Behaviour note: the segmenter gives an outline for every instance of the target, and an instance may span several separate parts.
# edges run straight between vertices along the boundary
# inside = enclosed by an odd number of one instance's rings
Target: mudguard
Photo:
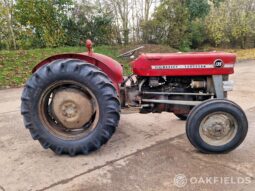
[[[96,66],[101,69],[104,73],[106,73],[111,80],[118,93],[119,93],[119,85],[123,80],[123,70],[121,64],[109,57],[101,54],[88,52],[84,52],[86,53],[76,53],[60,54],[52,56],[44,60],[39,63],[33,68],[32,73],[33,73],[37,70],[44,65],[48,64],[55,60],[60,59],[77,59],[85,61]]]

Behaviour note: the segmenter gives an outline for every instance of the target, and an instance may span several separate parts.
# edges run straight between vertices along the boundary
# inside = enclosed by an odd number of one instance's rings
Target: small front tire
[[[247,134],[248,128],[248,122],[246,116],[244,112],[238,105],[231,101],[224,99],[213,99],[211,100],[207,100],[193,108],[188,117],[186,124],[186,134],[192,145],[202,152],[207,153],[225,153],[231,151],[240,145],[244,140]]]

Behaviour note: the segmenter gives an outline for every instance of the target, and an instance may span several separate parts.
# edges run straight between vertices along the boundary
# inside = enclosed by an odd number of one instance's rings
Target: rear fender
[[[89,53],[80,53],[76,54],[70,53],[72,54],[67,53],[69,54],[60,54],[52,56],[44,60],[39,63],[33,68],[32,73],[33,73],[38,70],[38,69],[44,65],[48,64],[55,60],[60,59],[77,59],[85,61],[96,66],[101,69],[104,73],[106,73],[111,80],[118,93],[119,93],[119,85],[123,80],[123,71],[122,67],[118,62],[107,56],[101,54],[93,53],[87,54]]]

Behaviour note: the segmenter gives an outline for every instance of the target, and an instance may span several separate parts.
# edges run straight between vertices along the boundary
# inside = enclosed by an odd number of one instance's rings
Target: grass
[[[52,48],[38,49],[28,50],[6,51],[0,51],[0,88],[11,87],[15,87],[22,86],[31,74],[32,68],[38,63],[42,60],[52,55],[63,53],[67,53],[71,52],[76,53],[85,52],[87,48],[83,47],[62,47],[58,48]],[[117,51],[106,46],[95,47],[95,51],[112,57],[114,58],[118,55]]]
[[[28,50],[6,51],[0,51],[0,88],[13,87],[18,87],[24,85],[25,81],[29,78],[32,69],[37,63],[46,58],[52,55],[62,53],[67,53],[71,52],[76,53],[83,52],[87,51],[85,47],[61,47],[59,48],[52,48],[38,49]],[[140,46],[138,45],[130,45],[126,46],[112,46],[114,47],[106,46],[99,46],[94,48],[95,52],[110,56],[120,62],[124,67],[124,74],[126,75],[131,73],[129,64],[130,60],[117,58],[119,54],[131,49]],[[234,49],[215,49],[218,51],[232,52],[237,54],[238,60],[255,59],[255,49],[248,49],[244,50]],[[144,45],[142,52],[176,52],[177,50],[171,48],[171,47],[160,45]]]

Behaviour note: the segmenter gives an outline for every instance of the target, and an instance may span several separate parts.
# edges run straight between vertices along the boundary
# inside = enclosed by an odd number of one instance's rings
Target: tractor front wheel
[[[196,148],[202,152],[207,153],[225,153],[230,151],[236,148],[242,143],[246,136],[248,129],[248,122],[245,114],[243,110],[236,104],[228,100],[224,99],[212,99],[203,102],[192,109],[188,117],[186,124],[186,132],[187,136],[190,141]]]
[[[21,110],[26,128],[28,128],[34,140],[38,140],[45,149],[49,148],[58,154],[65,154],[74,155],[83,153],[86,154],[98,149],[109,140],[118,124],[119,120],[120,105],[116,91],[108,77],[96,67],[80,60],[70,59],[56,60],[36,71],[28,81],[23,91]]]

